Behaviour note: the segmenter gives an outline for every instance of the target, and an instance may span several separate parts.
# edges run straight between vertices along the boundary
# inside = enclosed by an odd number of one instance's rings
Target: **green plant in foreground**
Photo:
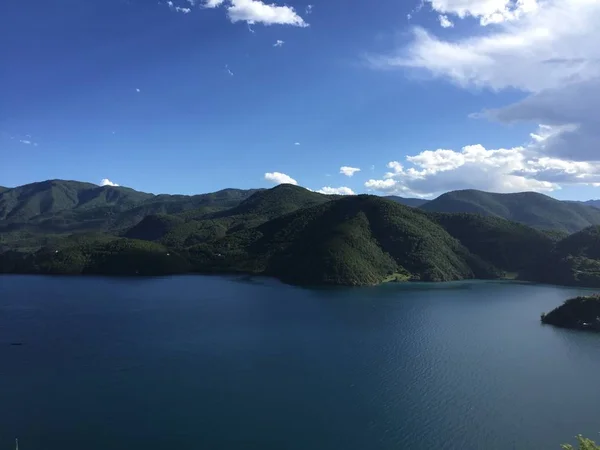
[[[600,446],[590,439],[585,438],[581,435],[576,436],[578,447],[576,448],[569,444],[563,444],[562,447],[563,450],[600,450]]]

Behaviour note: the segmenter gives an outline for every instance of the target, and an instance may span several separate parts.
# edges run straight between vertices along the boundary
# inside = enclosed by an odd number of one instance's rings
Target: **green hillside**
[[[325,195],[310,191],[304,188],[287,184],[283,184],[274,188],[258,192],[242,202],[237,206],[220,214],[216,214],[215,217],[247,216],[258,216],[269,219],[276,217],[304,208],[325,203],[330,201],[331,197]]]
[[[0,193],[0,220],[24,221],[33,219],[37,216],[43,216],[77,208],[82,210],[108,206],[112,207],[114,211],[120,211],[128,209],[152,197],[152,194],[141,193],[128,188],[107,186],[100,187],[93,184],[74,181],[51,180],[22,186]]]
[[[499,268],[508,272],[518,273],[537,262],[541,255],[548,255],[554,247],[554,239],[546,233],[515,222],[511,222],[497,217],[487,217],[474,214],[460,213],[455,214],[441,213],[435,213],[430,217],[439,224],[452,236],[458,240],[473,253],[485,259]]]
[[[92,274],[115,275],[160,275],[184,273],[189,272],[191,268],[187,259],[177,253],[159,244],[146,241],[106,237],[90,237],[66,238],[65,239],[29,255],[10,254],[5,258],[0,258],[0,267],[3,267],[5,272],[16,272],[50,274]]]
[[[0,192],[0,247],[7,246],[31,249],[45,245],[50,236],[57,237],[86,232],[106,232],[118,234],[134,226],[150,215],[187,215],[187,218],[200,217],[234,207],[258,190],[248,190],[228,189],[213,193],[192,196],[174,195],[156,195],[140,192],[124,187],[101,186],[73,181],[52,180],[26,185]]]
[[[301,187],[290,185],[280,185],[271,189],[259,191],[232,208],[211,213],[193,214],[196,210],[177,215],[178,218],[184,218],[185,222],[178,223],[170,222],[172,226],[163,228],[161,233],[153,224],[147,224],[148,221],[154,221],[153,216],[146,217],[136,228],[129,231],[125,236],[129,237],[144,237],[136,232],[140,229],[150,227],[157,233],[151,240],[159,240],[166,245],[177,247],[187,247],[213,239],[223,237],[229,233],[251,228],[264,223],[271,219],[290,213],[297,210],[331,201],[330,197],[310,191]],[[162,220],[167,220],[164,216]]]
[[[551,253],[540,258],[537,264],[531,266],[524,276],[529,279],[545,283],[593,287],[600,287],[600,226],[593,226],[571,235],[558,242]]]
[[[589,227],[570,236],[564,228],[572,228],[575,218],[584,221],[600,211],[581,204],[561,202],[542,195],[529,193],[502,195],[471,191],[449,193],[417,209],[380,197],[364,195],[344,197],[323,195],[294,185],[281,185],[271,189],[246,191],[231,189],[195,196],[141,194],[128,188],[106,187],[67,181],[48,181],[0,192],[4,217],[0,222],[0,272],[62,273],[150,274],[195,272],[214,273],[236,272],[270,275],[295,284],[326,284],[361,285],[404,280],[445,281],[474,278],[517,277],[524,280],[580,286],[600,286],[600,226]],[[430,206],[445,197],[449,209],[469,209],[480,214],[427,212]],[[539,230],[501,217],[510,216],[523,222],[537,219]]]
[[[541,194],[530,192],[511,194],[498,194],[472,190],[462,190],[447,193],[421,206],[423,210],[434,212],[461,213],[475,213],[487,216],[494,216],[521,223],[540,229],[561,231],[569,233],[575,232],[592,225],[600,225],[600,210],[588,205],[572,202],[563,202]]]
[[[484,278],[499,276],[499,272],[472,254],[442,228],[419,211],[374,196],[355,196],[332,201],[296,212],[270,221],[253,229],[244,230],[189,249],[193,265],[202,271],[236,271],[272,275],[291,283],[304,284],[334,284],[353,285],[374,284],[393,279],[418,279],[426,281],[446,281],[477,277]]]

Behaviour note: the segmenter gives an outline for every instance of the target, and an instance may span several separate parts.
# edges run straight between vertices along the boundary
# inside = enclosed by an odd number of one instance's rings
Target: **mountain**
[[[49,236],[65,236],[73,233],[92,232],[109,232],[117,234],[136,225],[148,215],[169,214],[187,214],[190,218],[199,217],[235,206],[259,190],[226,189],[218,192],[191,196],[177,195],[157,195],[140,192],[125,187],[97,186],[93,184],[74,181],[58,180],[49,180],[0,191],[0,245],[11,245],[29,249],[45,245]]]
[[[313,192],[298,186],[282,184],[271,189],[258,191],[235,206],[215,212],[206,212],[201,215],[195,214],[198,210],[175,215],[148,215],[134,227],[125,233],[125,237],[153,240],[174,247],[186,247],[216,238],[223,237],[230,232],[257,226],[273,218],[281,216],[303,208],[331,201],[331,197]]]
[[[378,197],[361,195],[343,198],[300,210],[272,220],[252,229],[240,231],[189,249],[192,264],[201,271],[226,272],[241,272],[270,275],[295,284],[332,284],[353,285],[376,284],[384,281],[418,279],[425,281],[447,281],[468,278],[494,278],[499,276],[499,271],[469,251],[424,213]]]
[[[313,192],[301,187],[288,184],[282,184],[271,189],[258,192],[254,194],[236,206],[219,214],[215,214],[215,217],[246,215],[260,216],[266,218],[273,218],[307,207],[325,203],[331,201],[333,197]]]
[[[594,206],[592,207],[600,208],[600,200],[590,200],[583,203],[589,206]]]
[[[150,275],[196,272],[261,274],[277,277],[289,283],[304,285],[369,285],[389,281],[447,281],[473,278],[488,279],[511,277],[531,281],[579,286],[600,286],[600,226],[591,226],[570,235],[575,218],[591,221],[600,210],[584,205],[561,202],[542,195],[529,193],[501,195],[474,191],[451,192],[416,209],[393,200],[367,195],[342,197],[323,195],[294,185],[280,185],[272,189],[246,191],[231,189],[195,196],[154,195],[116,187],[100,187],[84,183],[54,180],[0,192],[4,217],[0,222],[0,272]],[[451,210],[469,209],[480,214],[426,211],[441,200]],[[502,216],[538,223],[539,229],[508,220]]]
[[[115,211],[120,211],[128,209],[154,196],[153,195],[139,192],[127,188],[107,186],[100,187],[93,184],[74,181],[50,180],[42,182],[29,184],[4,191],[0,193],[0,220],[18,221],[22,222],[30,220],[36,217],[59,213],[66,210],[79,209],[83,210],[109,206]]]
[[[386,199],[399,203],[403,205],[412,207],[417,208],[429,202],[429,200],[417,198],[408,198],[397,196],[392,195],[388,196],[385,196]]]
[[[461,190],[447,193],[421,206],[423,210],[432,212],[461,213],[475,213],[487,216],[494,216],[521,223],[539,229],[560,231],[570,233],[576,232],[589,226],[600,224],[600,210],[588,205],[571,202],[563,202],[539,193],[528,192],[512,194],[501,194],[491,193],[474,190]]]

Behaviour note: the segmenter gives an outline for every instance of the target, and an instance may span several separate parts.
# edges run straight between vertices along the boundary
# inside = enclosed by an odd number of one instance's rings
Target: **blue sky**
[[[148,192],[193,194],[231,187],[268,187],[284,180],[326,192],[391,194],[428,197],[451,189],[476,188],[500,192],[535,190],[565,199],[600,198],[600,154],[596,117],[590,118],[600,94],[599,50],[593,45],[600,6],[591,0],[542,0],[447,0],[401,1],[313,0],[264,3],[258,0],[86,0],[27,1],[7,0],[0,2],[0,56],[6,63],[0,69],[0,185],[12,186],[53,178],[115,183]]]

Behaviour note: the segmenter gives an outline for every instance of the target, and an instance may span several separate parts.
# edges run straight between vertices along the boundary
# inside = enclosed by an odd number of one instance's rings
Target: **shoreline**
[[[593,286],[559,284],[547,283],[530,280],[525,280],[511,277],[493,278],[470,278],[442,281],[429,281],[408,279],[400,281],[398,280],[385,280],[378,283],[368,284],[344,284],[324,283],[318,284],[290,282],[272,275],[260,273],[236,272],[229,272],[225,271],[221,272],[210,271],[204,272],[192,271],[194,272],[163,273],[165,274],[118,274],[96,273],[54,273],[32,272],[0,272],[0,276],[33,276],[56,277],[65,277],[74,278],[81,277],[127,279],[154,279],[170,277],[192,276],[219,277],[240,277],[249,279],[260,278],[272,280],[293,287],[322,289],[323,288],[359,288],[398,285],[422,284],[426,285],[437,286],[449,283],[471,282],[475,281],[482,282],[493,282],[517,284],[526,284],[577,289],[583,289],[593,291],[599,290]]]

